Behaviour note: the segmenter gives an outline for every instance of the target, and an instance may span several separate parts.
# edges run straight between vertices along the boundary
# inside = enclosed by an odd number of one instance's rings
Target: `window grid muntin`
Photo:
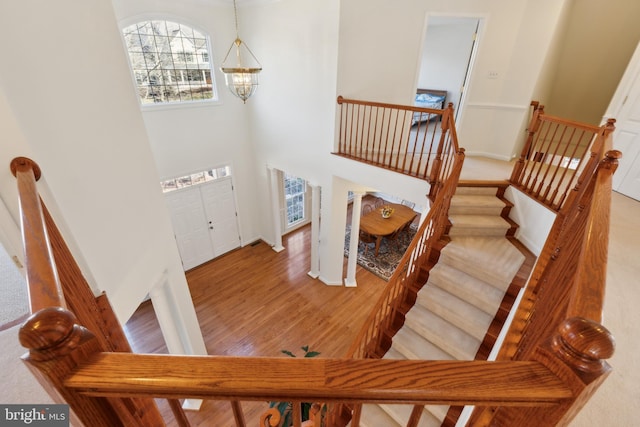
[[[222,167],[213,168],[181,176],[168,179],[160,182],[163,194],[165,193],[183,188],[194,186],[226,177],[231,175],[231,170],[230,166],[220,166]]]
[[[287,226],[290,226],[305,220],[305,202],[306,182],[302,179],[286,173],[284,175],[284,190],[286,205],[287,217]]]
[[[217,100],[211,62],[202,60],[204,54],[208,60],[211,56],[207,36],[186,25],[166,20],[148,20],[133,24],[123,29],[123,35],[127,48],[139,98],[143,105],[176,103],[188,101]],[[182,56],[193,61],[176,62],[176,56]],[[194,80],[194,70],[202,76]]]

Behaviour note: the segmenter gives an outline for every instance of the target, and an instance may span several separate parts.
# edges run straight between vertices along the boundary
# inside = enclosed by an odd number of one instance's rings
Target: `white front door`
[[[190,269],[214,258],[214,252],[200,190],[197,186],[167,193],[165,195],[169,210],[177,244],[182,261],[184,270]]]
[[[240,246],[240,241],[238,229],[236,209],[231,177],[225,177],[200,186],[202,194],[203,203],[212,237],[214,252],[216,257]]]

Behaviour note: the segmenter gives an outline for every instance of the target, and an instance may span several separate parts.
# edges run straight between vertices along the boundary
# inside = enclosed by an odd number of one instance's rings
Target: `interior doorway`
[[[478,44],[478,36],[483,21],[480,17],[437,16],[429,15],[427,19],[416,88],[444,90],[448,92],[444,105],[452,102],[455,110],[455,117],[459,122],[459,117],[464,105],[465,97],[468,88],[474,60]]]

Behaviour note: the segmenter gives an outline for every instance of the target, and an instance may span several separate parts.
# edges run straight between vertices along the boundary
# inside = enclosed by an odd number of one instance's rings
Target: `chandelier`
[[[237,15],[236,0],[233,0],[236,32],[236,38],[230,47],[222,63],[221,70],[225,76],[225,81],[227,86],[233,95],[243,100],[243,104],[256,91],[258,84],[258,74],[262,69],[259,62],[245,43],[238,37],[238,20]],[[236,55],[231,55],[233,50]],[[232,62],[235,56],[235,63]]]

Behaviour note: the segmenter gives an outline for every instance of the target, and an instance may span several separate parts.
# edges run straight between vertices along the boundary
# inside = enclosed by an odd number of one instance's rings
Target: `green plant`
[[[281,415],[281,421],[280,426],[285,427],[289,427],[293,425],[293,421],[292,417],[293,413],[291,402],[270,402],[270,408],[276,408]],[[301,402],[301,411],[302,421],[309,420],[309,413],[314,403],[306,402]],[[303,357],[307,358],[310,357],[314,357],[320,354],[320,352],[310,350],[308,345],[300,348],[304,353]],[[282,353],[292,357],[297,357],[294,353],[288,350],[281,350]]]

